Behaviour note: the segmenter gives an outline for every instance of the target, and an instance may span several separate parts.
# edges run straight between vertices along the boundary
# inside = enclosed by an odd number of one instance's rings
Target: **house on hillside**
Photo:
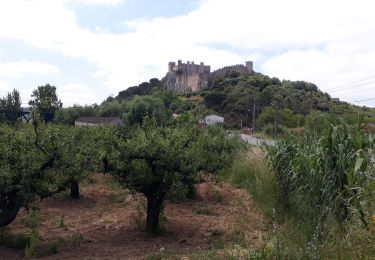
[[[90,127],[95,127],[105,125],[121,125],[124,123],[123,122],[120,118],[116,117],[81,117],[75,120],[75,126],[77,127],[81,127],[85,126]]]
[[[224,122],[224,117],[223,117],[216,115],[209,115],[199,121],[201,125],[202,124],[208,125],[217,124],[223,124]]]

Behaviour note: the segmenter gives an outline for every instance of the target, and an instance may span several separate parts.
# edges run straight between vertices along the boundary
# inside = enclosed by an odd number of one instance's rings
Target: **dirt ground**
[[[38,254],[40,259],[142,259],[147,256],[163,251],[171,251],[181,255],[187,255],[209,249],[223,246],[227,241],[237,241],[244,244],[248,247],[257,247],[261,245],[263,235],[267,233],[265,219],[255,210],[251,199],[246,192],[235,188],[228,184],[216,184],[210,182],[197,185],[198,194],[196,199],[185,201],[181,203],[166,203],[162,224],[164,228],[162,235],[155,237],[147,236],[144,232],[144,201],[130,194],[126,191],[114,185],[109,176],[96,175],[94,179],[94,184],[88,184],[82,187],[80,200],[72,200],[65,194],[61,194],[43,201],[38,212],[31,220],[37,219],[40,238],[38,245]],[[24,209],[18,215],[16,221],[7,228],[13,234],[31,234],[30,217]],[[23,251],[8,248],[0,247],[0,259],[22,259]]]

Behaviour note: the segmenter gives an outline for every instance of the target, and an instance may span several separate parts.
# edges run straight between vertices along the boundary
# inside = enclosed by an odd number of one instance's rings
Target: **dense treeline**
[[[139,123],[141,118],[146,115],[158,117],[160,122],[166,123],[173,113],[179,114],[187,111],[198,118],[211,113],[218,114],[224,116],[226,126],[237,128],[241,126],[253,126],[252,120],[254,115],[256,120],[255,125],[257,129],[262,129],[271,124],[292,128],[304,125],[305,117],[313,112],[330,113],[338,114],[351,124],[358,122],[358,114],[365,114],[365,122],[374,122],[374,110],[369,108],[355,106],[332,99],[328,94],[320,91],[315,84],[303,81],[291,81],[285,80],[281,81],[277,78],[272,78],[258,73],[244,76],[234,71],[229,71],[225,76],[214,79],[209,88],[197,93],[185,93],[179,94],[166,91],[163,85],[163,81],[152,79],[139,85],[120,92],[117,97],[110,97],[100,105],[82,107],[78,106],[60,110],[55,118],[58,123],[73,124],[74,120],[80,116],[116,116],[121,118],[129,124]]]

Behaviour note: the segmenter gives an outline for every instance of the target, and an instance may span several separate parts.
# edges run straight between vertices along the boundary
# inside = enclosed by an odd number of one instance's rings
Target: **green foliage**
[[[115,100],[114,100],[110,102],[103,102],[98,108],[97,116],[112,117],[121,117],[128,109],[128,103],[126,102],[122,102]]]
[[[298,114],[293,114],[293,113],[290,109],[286,108],[278,110],[276,114],[276,109],[275,109],[271,107],[265,107],[257,118],[256,125],[260,128],[272,123],[276,120],[276,115],[277,117],[277,123],[286,127],[292,128],[297,127],[303,126],[305,121],[303,116]]]
[[[284,206],[293,210],[298,218],[309,223],[311,236],[318,227],[318,233],[320,237],[325,230],[324,223],[332,215],[343,230],[345,223],[354,217],[361,221],[364,227],[368,227],[368,220],[374,212],[374,191],[369,187],[375,182],[374,159],[374,136],[363,134],[359,130],[349,131],[346,125],[325,125],[325,130],[318,134],[308,131],[302,139],[292,138],[278,142],[276,146],[268,148],[268,155],[274,169],[277,184]]]
[[[264,152],[258,148],[254,148],[238,155],[233,161],[231,167],[221,171],[220,175],[238,187],[247,190],[251,195],[255,202],[257,207],[261,209],[264,215],[270,219],[272,218],[274,209],[278,201],[278,196],[276,188],[276,183],[274,175],[270,168],[268,167],[267,162],[264,158]]]
[[[56,87],[49,84],[47,84],[43,86],[38,86],[38,88],[34,90],[33,91],[31,97],[33,98],[29,101],[29,105],[31,106],[39,112],[45,123],[46,122],[50,122],[54,120],[55,115],[56,111],[60,109],[62,106],[62,102],[58,99],[56,91]]]
[[[19,249],[24,250],[30,243],[30,239],[31,241],[30,235],[24,234],[13,234],[8,231],[5,230],[3,231],[0,230],[0,245],[5,246],[11,248]]]
[[[58,227],[62,229],[67,227],[66,226],[64,219],[64,216],[62,215],[60,219]]]
[[[129,189],[142,194],[147,198],[147,231],[150,233],[156,233],[158,228],[158,222],[164,200],[168,197],[173,196],[172,192],[179,193],[180,191],[179,187],[188,187],[197,181],[198,173],[202,171],[207,171],[213,173],[229,164],[234,152],[238,149],[239,142],[234,142],[233,138],[228,138],[222,129],[216,127],[200,128],[194,125],[187,127],[157,127],[155,120],[146,119],[144,123],[133,131],[125,136],[120,132],[111,134],[115,138],[111,141],[115,148],[114,152],[109,156],[112,160],[113,170],[115,176],[120,183]]]
[[[31,209],[23,220],[24,225],[27,227],[34,229],[38,227],[41,221],[41,219],[37,211]]]
[[[34,113],[33,126],[20,127],[16,129],[5,126],[0,126],[0,150],[2,151],[0,155],[0,226],[5,226],[12,222],[16,216],[18,211],[21,207],[28,206],[32,202],[39,197],[44,198],[71,187],[74,183],[78,186],[79,182],[95,169],[103,168],[99,159],[100,155],[95,146],[95,138],[97,129],[81,128],[74,128],[51,124],[45,125],[38,120],[37,114]]]
[[[159,125],[165,124],[170,117],[170,112],[166,108],[162,100],[159,98],[151,96],[145,96],[143,97],[137,96],[128,103],[127,113],[124,116],[125,121],[132,125],[139,125],[143,123],[143,118],[147,116],[150,117],[154,117]]]
[[[30,239],[30,241],[28,245],[26,245],[25,252],[25,258],[26,260],[33,259],[37,254],[37,249],[38,243],[40,239],[40,235],[38,233],[36,229],[33,229]]]
[[[118,100],[122,100],[127,99],[129,100],[136,96],[141,96],[148,95],[156,88],[161,88],[161,83],[159,79],[154,78],[149,80],[149,82],[144,82],[140,84],[137,86],[131,87],[123,91],[119,92],[118,96],[115,98]]]
[[[44,156],[37,148],[34,143],[35,135],[30,128],[21,128],[16,131],[12,128],[3,126],[0,129],[0,150],[2,151],[0,155],[0,226],[6,225],[13,221],[20,207],[24,206],[35,199],[35,196],[43,192],[50,185],[48,178],[44,178],[45,169],[48,161]]]
[[[21,108],[21,102],[20,95],[18,91],[14,89],[11,93],[7,93],[7,94],[4,98],[0,99],[0,123],[3,122],[9,122],[13,124],[15,123],[20,116]]]
[[[98,112],[98,107],[94,105],[90,106],[81,106],[75,105],[72,107],[66,108],[62,108],[60,109],[56,112],[55,121],[57,123],[69,125],[74,125],[76,119],[83,116],[96,116]]]
[[[264,126],[263,129],[262,129],[266,136],[271,136],[275,138],[277,136],[285,136],[286,132],[285,128],[284,128],[280,125],[276,125],[268,124]]]

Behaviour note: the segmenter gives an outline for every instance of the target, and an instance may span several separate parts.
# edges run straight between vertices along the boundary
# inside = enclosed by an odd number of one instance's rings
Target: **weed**
[[[26,246],[30,244],[30,235],[26,234],[13,234],[11,233],[7,230],[3,230],[0,235],[0,245],[2,245],[11,248],[20,249],[24,250],[26,247]]]
[[[215,202],[218,203],[223,203],[224,201],[224,196],[219,192],[221,191],[215,190],[214,192]]]
[[[73,245],[77,245],[83,241],[84,241],[84,237],[83,235],[79,233],[80,234],[74,234],[71,239],[71,240],[73,244]]]
[[[27,227],[34,229],[38,227],[41,222],[41,218],[38,211],[36,210],[30,209],[28,213],[24,219],[23,220],[23,224]]]
[[[48,248],[48,252],[53,254],[57,254],[59,250],[59,247],[66,241],[62,238],[60,237],[55,237],[49,245]]]
[[[64,215],[61,215],[61,217],[59,223],[59,228],[64,229],[62,228],[66,228],[66,225],[64,219]]]
[[[123,191],[113,192],[108,195],[108,198],[111,203],[124,203],[126,202],[127,192],[122,190]]]
[[[194,206],[192,210],[194,214],[201,215],[216,216],[218,215],[215,211],[211,209],[206,206]]]
[[[40,239],[38,231],[35,229],[34,229],[30,237],[30,241],[28,245],[26,245],[25,252],[25,258],[26,260],[31,259],[37,255],[37,248],[39,240]]]

